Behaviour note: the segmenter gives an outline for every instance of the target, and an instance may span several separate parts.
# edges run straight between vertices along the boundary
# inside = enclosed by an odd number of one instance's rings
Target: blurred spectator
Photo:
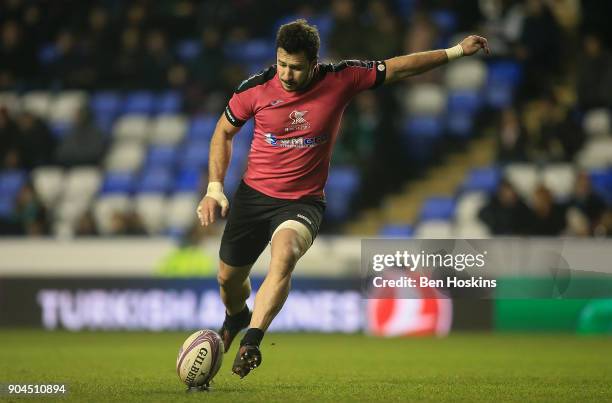
[[[78,112],[74,126],[70,131],[63,139],[57,150],[56,157],[57,163],[69,167],[77,165],[97,165],[103,157],[106,146],[105,136],[94,124],[91,113],[88,108],[82,108]]]
[[[204,91],[209,91],[222,89],[223,85],[217,78],[219,71],[221,71],[226,63],[225,57],[221,45],[221,35],[218,29],[212,26],[204,28],[201,35],[201,43],[202,47],[200,52],[196,58],[189,64],[192,71],[194,81],[200,85]]]
[[[116,212],[112,215],[111,234],[115,236],[142,236],[147,234],[141,219],[139,215],[134,210],[126,213]]]
[[[487,203],[479,212],[479,217],[487,226],[493,235],[518,235],[525,234],[528,228],[530,215],[529,209],[509,181],[504,179],[500,183],[496,192]]]
[[[582,51],[578,64],[577,91],[579,107],[583,110],[599,107],[612,107],[612,54],[602,46],[601,40],[595,35],[589,34],[584,37]]]
[[[95,75],[95,66],[90,66],[85,63],[86,60],[81,49],[78,49],[77,40],[72,32],[68,31],[63,31],[58,35],[55,46],[57,54],[54,60],[49,67],[53,80],[61,86],[71,88],[89,88],[93,86]]]
[[[501,113],[500,123],[498,131],[497,152],[497,159],[502,163],[522,161],[526,160],[526,150],[527,142],[525,130],[515,109],[513,108],[506,108]]]
[[[589,225],[589,233],[597,226],[606,207],[603,199],[592,190],[590,178],[587,172],[582,171],[577,175],[573,194],[571,199],[569,202],[569,206],[576,208],[579,212],[585,216]]]
[[[365,48],[366,58],[372,60],[383,60],[396,55],[401,51],[401,34],[399,30],[398,22],[395,17],[391,13],[386,3],[381,0],[371,0],[368,4],[368,15],[369,19],[363,44]]]
[[[342,59],[361,59],[370,57],[366,53],[360,40],[354,40],[363,36],[365,28],[356,12],[353,0],[334,0],[331,7],[333,22],[333,27],[331,31],[328,44],[330,48],[332,58],[338,61]]]
[[[0,169],[16,169],[20,166],[19,152],[17,142],[17,128],[7,109],[2,107],[0,110]]]
[[[345,122],[332,158],[335,164],[341,165],[348,164],[364,167],[368,165],[374,154],[375,150],[376,134],[379,130],[380,118],[376,97],[373,92],[363,92],[356,97],[354,104],[350,106],[347,112],[347,118]]]
[[[75,236],[95,236],[99,235],[95,220],[91,211],[88,211],[82,215],[77,221],[75,228]]]
[[[36,195],[31,184],[25,184],[16,196],[15,207],[12,216],[0,222],[0,235],[16,235],[39,236],[45,235],[49,233],[49,226],[46,210]]]
[[[213,257],[205,253],[202,247],[202,242],[205,236],[206,229],[196,222],[186,233],[181,240],[179,247],[168,254],[160,263],[156,271],[158,275],[166,277],[185,277],[208,276],[214,276],[216,272],[216,266]]]
[[[565,216],[566,210],[564,206],[555,202],[549,189],[543,185],[539,185],[535,190],[533,199],[532,212],[531,216],[529,220],[528,231],[528,235],[559,236],[566,226]]]
[[[168,49],[166,39],[163,33],[158,30],[153,30],[147,35],[146,44],[143,61],[143,86],[150,89],[158,89],[167,87],[167,75],[172,63],[172,56]]]
[[[516,54],[517,58],[523,62],[525,77],[523,88],[523,96],[531,96],[540,94],[549,89],[553,80],[560,72],[560,46],[562,42],[559,26],[548,6],[543,0],[526,0],[526,14],[523,22]]]
[[[133,28],[126,28],[121,35],[121,42],[119,50],[116,55],[113,68],[114,72],[115,85],[124,88],[138,88],[141,77],[142,65],[142,53],[140,49],[140,32]]]
[[[19,115],[16,120],[18,132],[16,142],[19,155],[20,164],[23,168],[30,169],[43,165],[52,163],[56,144],[54,139],[48,127],[42,120],[38,119],[32,114],[28,112],[24,112]]]

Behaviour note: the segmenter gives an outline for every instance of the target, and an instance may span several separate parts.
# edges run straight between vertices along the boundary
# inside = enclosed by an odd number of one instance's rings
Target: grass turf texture
[[[0,330],[0,383],[68,383],[70,391],[68,396],[39,398],[0,396],[0,400],[82,402],[118,401],[125,402],[196,402],[344,401],[518,401],[612,401],[612,338],[563,335],[485,334],[455,334],[445,339],[378,339],[357,335],[268,334],[262,343],[263,365],[244,379],[231,375],[231,366],[238,343],[224,358],[224,363],[209,392],[186,393],[174,370],[177,350],[188,333],[75,333],[28,330]]]

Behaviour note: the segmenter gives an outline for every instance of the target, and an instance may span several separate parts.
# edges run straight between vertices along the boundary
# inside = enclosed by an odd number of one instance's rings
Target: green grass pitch
[[[230,367],[234,357],[236,346],[227,354],[210,392],[186,393],[176,374],[174,367],[178,348],[188,333],[74,333],[31,330],[0,330],[0,383],[67,383],[70,389],[69,396],[44,398],[0,396],[0,401],[118,402],[244,402],[299,401],[308,402],[331,401],[429,401],[434,402],[523,401],[612,401],[612,338],[551,335],[460,333],[446,338],[380,339],[356,335],[268,334],[262,343],[263,365],[242,380],[231,374]]]

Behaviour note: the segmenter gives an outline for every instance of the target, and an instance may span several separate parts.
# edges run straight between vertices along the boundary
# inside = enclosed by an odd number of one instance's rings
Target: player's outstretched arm
[[[221,207],[221,215],[225,217],[229,208],[229,202],[223,191],[223,183],[228,166],[231,159],[232,145],[233,136],[238,132],[239,128],[231,124],[223,113],[217,124],[211,140],[209,159],[209,181],[206,194],[199,203],[197,210],[197,215],[200,221],[201,225],[206,226],[215,222],[217,209]]]
[[[436,50],[416,53],[392,58],[385,61],[387,73],[386,74],[385,83],[395,82],[427,71],[460,57],[473,55],[483,48],[486,54],[490,53],[487,40],[483,37],[475,35],[470,35],[464,39],[457,45],[448,49]]]

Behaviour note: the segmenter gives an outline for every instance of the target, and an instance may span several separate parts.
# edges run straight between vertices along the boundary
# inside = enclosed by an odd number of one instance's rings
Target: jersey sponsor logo
[[[275,147],[292,148],[309,148],[314,147],[327,142],[329,137],[327,134],[311,137],[307,137],[303,136],[285,139],[280,139],[272,133],[265,133],[264,138],[267,143]]]

